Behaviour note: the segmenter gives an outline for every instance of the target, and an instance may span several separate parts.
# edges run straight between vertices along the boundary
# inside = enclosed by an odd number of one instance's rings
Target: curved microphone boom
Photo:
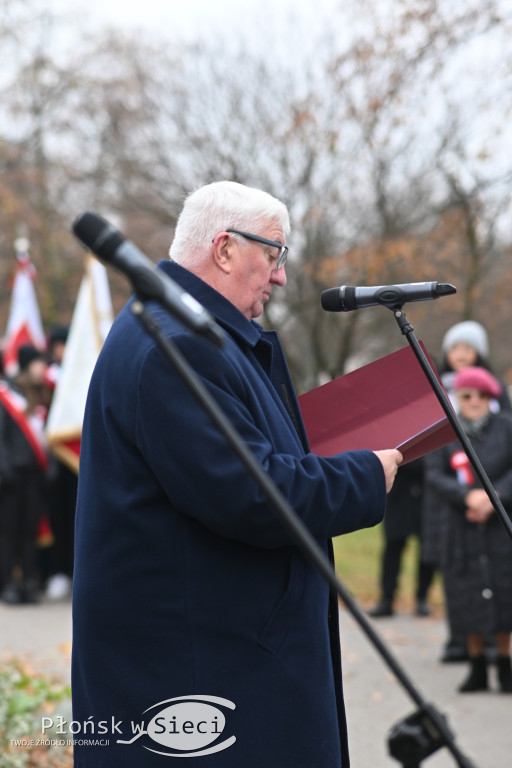
[[[323,291],[321,295],[321,303],[324,310],[336,312],[341,311],[345,312],[376,305],[382,305],[391,308],[397,308],[408,302],[431,300],[456,293],[456,288],[452,284],[433,282],[420,282],[414,283],[383,286],[356,287],[352,286],[341,286]]]
[[[218,347],[224,347],[224,337],[222,329],[216,323],[214,319],[200,303],[161,270],[131,242],[106,221],[94,213],[86,212],[74,221],[73,230],[76,237],[102,261],[113,266],[127,276],[141,299],[152,299],[159,303],[190,330],[206,337]]]

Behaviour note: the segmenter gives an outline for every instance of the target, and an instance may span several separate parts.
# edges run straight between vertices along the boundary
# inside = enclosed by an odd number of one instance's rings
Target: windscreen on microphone
[[[73,224],[73,231],[79,240],[101,260],[122,272],[130,279],[136,291],[140,296],[153,298],[166,304],[166,294],[172,291],[176,299],[186,296],[185,292],[170,284],[170,279],[156,271],[154,263],[106,220],[94,213],[86,212],[79,217]]]
[[[73,231],[79,240],[102,259],[108,261],[117,248],[124,242],[124,237],[105,220],[96,214],[87,212],[77,218],[73,225]]]
[[[321,305],[324,310],[334,312],[339,311],[343,311],[343,306],[353,306],[354,310],[356,308],[355,299],[355,286],[344,286],[344,299],[342,300],[339,287],[328,289],[322,292],[321,297]]]
[[[183,289],[162,270],[158,269],[152,261],[111,225],[97,214],[86,212],[76,219],[73,225],[73,232],[80,241],[101,260],[111,265],[126,275],[131,282],[138,297],[144,300],[154,300],[170,312],[184,325],[194,332],[202,334],[221,349],[225,344],[224,333],[213,317],[193,296]]]

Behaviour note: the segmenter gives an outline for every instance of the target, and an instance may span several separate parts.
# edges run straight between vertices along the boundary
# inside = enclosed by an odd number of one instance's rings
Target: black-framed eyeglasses
[[[240,235],[246,239],[278,249],[278,255],[273,268],[277,270],[286,264],[288,251],[288,246],[282,244],[247,232],[231,229],[225,230],[230,233]]]

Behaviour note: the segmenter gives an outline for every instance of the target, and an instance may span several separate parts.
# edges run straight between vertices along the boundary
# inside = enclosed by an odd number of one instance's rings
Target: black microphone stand
[[[338,578],[334,569],[307,528],[255,457],[174,343],[164,335],[157,322],[144,305],[145,296],[138,296],[131,304],[132,311],[146,330],[155,340],[182,380],[225,438],[230,447],[240,459],[250,475],[258,484],[267,497],[269,502],[302,551],[324,576],[333,592],[339,596],[403,687],[419,709],[393,729],[389,738],[390,754],[406,768],[417,768],[423,759],[444,746],[448,748],[459,768],[477,768],[459,749],[443,715],[432,704],[427,702],[406,674],[355,601]]]
[[[512,539],[512,523],[505,510],[483,467],[459,421],[446,393],[430,364],[414,333],[414,328],[406,316],[401,305],[387,308],[392,310],[403,335],[405,335],[416,357],[427,377],[444,411],[475,471],[495,510],[510,538]]]

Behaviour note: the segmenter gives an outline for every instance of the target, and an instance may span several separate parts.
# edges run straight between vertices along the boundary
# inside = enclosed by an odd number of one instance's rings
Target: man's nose
[[[284,265],[277,269],[272,270],[271,277],[271,282],[275,284],[280,286],[284,286],[287,281],[285,269]]]

